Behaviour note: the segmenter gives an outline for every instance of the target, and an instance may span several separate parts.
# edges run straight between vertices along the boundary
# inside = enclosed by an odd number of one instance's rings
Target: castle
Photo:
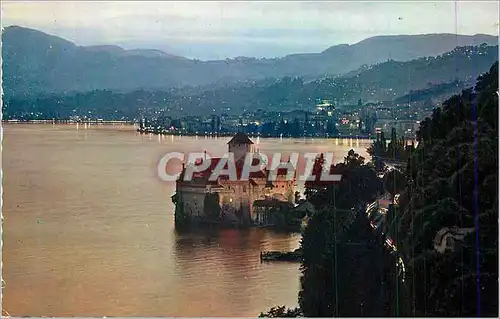
[[[180,218],[177,212],[182,212],[183,216],[189,223],[193,223],[216,220],[240,225],[263,224],[268,220],[261,209],[254,209],[254,202],[261,208],[263,203],[280,204],[289,203],[293,201],[294,188],[296,183],[295,177],[288,180],[286,169],[277,169],[275,178],[270,182],[269,178],[271,171],[266,168],[250,173],[248,179],[240,179],[246,154],[255,152],[254,144],[245,133],[238,132],[228,143],[228,152],[234,154],[236,171],[238,178],[232,181],[228,176],[222,175],[215,180],[208,180],[221,158],[211,158],[209,167],[204,171],[196,173],[191,180],[187,181],[183,178],[187,168],[183,164],[183,169],[176,183],[176,219]],[[208,196],[213,196],[218,203],[218,209],[214,216],[212,209],[206,206]]]

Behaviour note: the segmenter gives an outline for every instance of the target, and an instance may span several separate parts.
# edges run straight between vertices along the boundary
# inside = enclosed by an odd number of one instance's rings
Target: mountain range
[[[281,58],[269,59],[258,59],[245,57],[212,61],[200,61],[173,55],[157,50],[126,50],[118,46],[111,45],[97,46],[79,46],[67,40],[32,29],[16,26],[11,26],[4,29],[2,35],[3,83],[4,93],[8,95],[28,95],[40,93],[57,93],[80,92],[102,89],[125,92],[141,89],[150,90],[165,90],[175,87],[232,84],[244,81],[255,81],[268,78],[299,77],[309,80],[327,77],[336,77],[348,73],[365,72],[372,65],[391,60],[403,62],[424,57],[435,57],[450,51],[459,46],[498,45],[498,37],[481,34],[471,36],[465,35],[442,34],[382,36],[372,37],[352,45],[343,44],[333,46],[319,53],[293,54]]]
[[[361,67],[357,70],[334,78],[330,77],[305,82],[301,77],[288,77],[242,82],[230,85],[213,85],[197,87],[186,87],[163,90],[136,90],[128,92],[121,92],[106,90],[95,90],[86,92],[44,93],[27,96],[18,96],[6,95],[4,101],[4,119],[30,119],[67,118],[71,116],[92,116],[109,119],[136,119],[143,116],[154,117],[161,114],[176,118],[190,115],[225,114],[240,115],[248,111],[262,110],[280,112],[298,110],[315,110],[317,100],[328,99],[336,105],[356,105],[360,99],[366,103],[381,103],[385,105],[393,105],[397,104],[432,107],[452,95],[473,84],[477,77],[487,71],[498,58],[498,46],[475,46],[457,47],[451,51],[436,57],[426,57],[404,62],[392,60],[374,65]]]

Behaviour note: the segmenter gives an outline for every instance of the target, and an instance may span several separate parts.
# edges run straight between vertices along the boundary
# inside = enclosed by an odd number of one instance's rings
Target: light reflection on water
[[[76,125],[34,125],[6,124],[4,128],[3,156],[4,190],[3,258],[5,286],[2,305],[13,316],[254,316],[274,305],[296,306],[299,286],[299,265],[291,263],[260,263],[259,250],[293,250],[299,246],[300,235],[279,234],[261,229],[239,230],[207,230],[185,233],[175,232],[173,225],[173,207],[170,197],[175,191],[173,184],[160,181],[156,175],[158,160],[168,151],[190,152],[208,150],[216,156],[225,153],[227,138],[208,138],[182,137],[154,138],[139,135],[126,126],[76,128]],[[274,139],[259,138],[259,149],[263,152],[319,152],[334,151],[340,161],[352,146],[334,140]],[[360,148],[356,150],[366,157],[367,141],[359,142]]]

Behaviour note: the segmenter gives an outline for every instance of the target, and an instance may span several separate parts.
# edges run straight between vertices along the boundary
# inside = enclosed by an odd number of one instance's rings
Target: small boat
[[[301,258],[301,254],[299,249],[295,249],[297,250],[289,252],[271,251],[265,252],[261,252],[260,255],[261,262],[264,261],[282,261],[299,262]]]

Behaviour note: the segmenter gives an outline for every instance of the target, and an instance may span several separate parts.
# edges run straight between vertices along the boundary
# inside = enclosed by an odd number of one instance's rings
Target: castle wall
[[[245,223],[249,223],[251,216],[251,204],[252,191],[250,187],[248,182],[233,182],[227,181],[222,183],[224,190],[220,192],[221,205],[227,218],[237,221],[241,220]]]
[[[253,213],[253,201],[263,199],[270,196],[281,200],[286,200],[291,187],[293,193],[294,181],[288,181],[284,178],[280,178],[273,182],[274,188],[266,187],[267,180],[263,179],[254,180],[257,185],[252,185],[249,181],[241,182],[224,181],[220,184],[224,189],[213,189],[212,192],[218,192],[222,212],[225,218],[231,221],[248,223],[255,217]],[[193,219],[205,217],[204,202],[206,193],[210,188],[210,186],[204,187],[191,187],[184,185],[177,188],[177,192],[184,207],[184,212],[190,214]]]
[[[241,144],[236,143],[232,144],[229,144],[228,148],[229,152],[234,154],[234,158],[236,162],[237,161],[241,159],[244,159],[247,153],[253,153],[254,151],[254,145],[252,144]]]
[[[273,181],[273,186],[274,186],[270,192],[272,197],[281,197],[282,200],[287,200],[287,196],[290,191],[294,194],[295,181],[293,180],[287,180],[286,177],[278,177],[276,181]]]
[[[177,190],[179,198],[183,205],[184,212],[191,215],[192,218],[199,218],[204,216],[204,201],[206,192],[204,188],[195,188],[183,187]]]

